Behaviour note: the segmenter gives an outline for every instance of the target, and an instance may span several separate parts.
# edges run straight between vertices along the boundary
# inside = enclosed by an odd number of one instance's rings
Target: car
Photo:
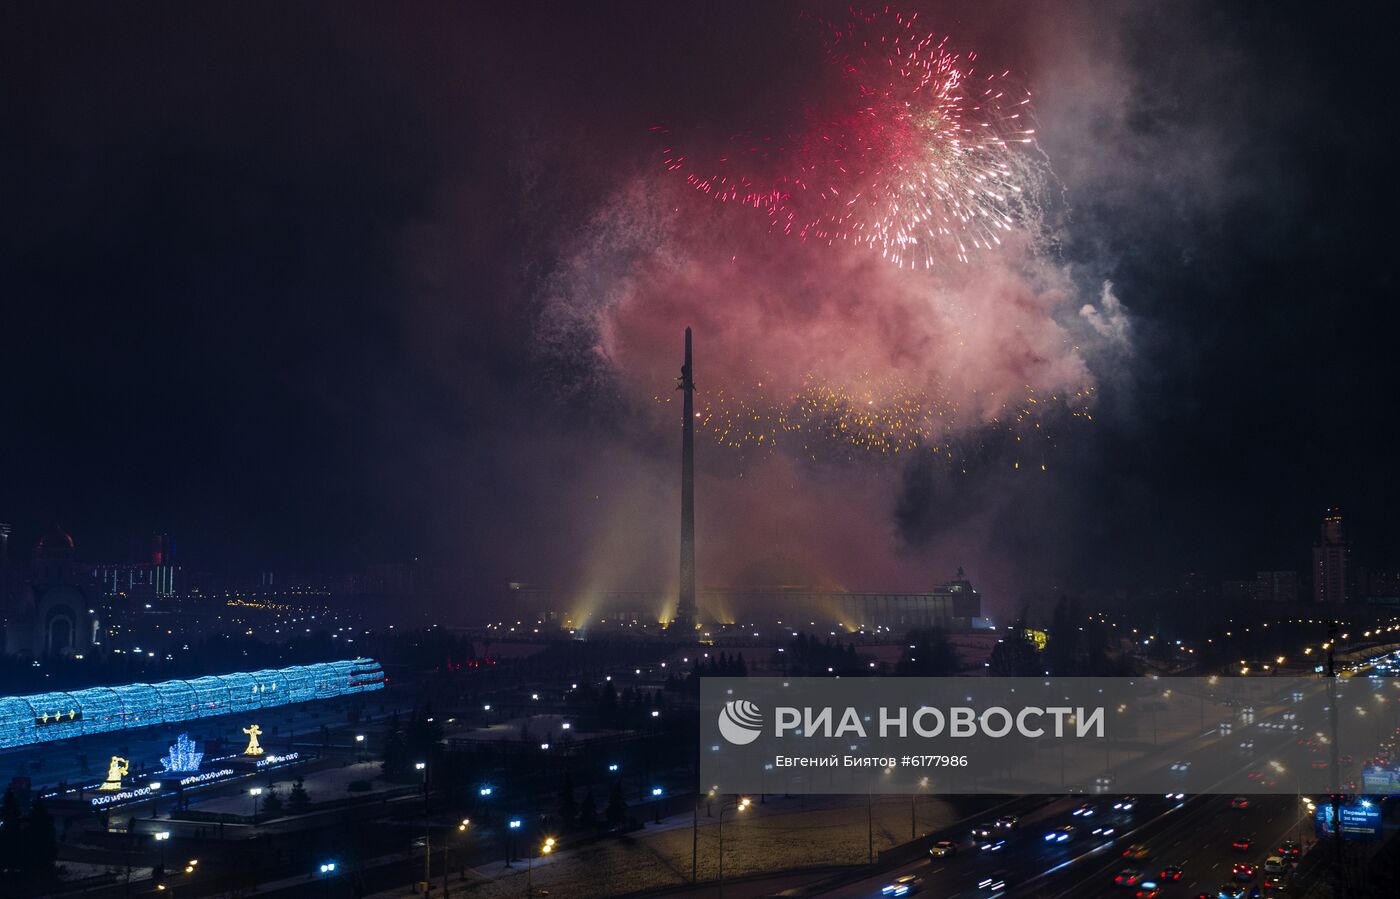
[[[1132,796],[1123,796],[1113,804],[1113,809],[1119,811],[1131,811],[1135,806],[1136,802],[1136,798]]]
[[[1302,851],[1300,845],[1295,841],[1291,840],[1287,840],[1280,843],[1277,850],[1277,854],[1288,859],[1297,859],[1301,857]]]
[[[1272,895],[1287,892],[1288,888],[1288,883],[1287,876],[1283,874],[1267,874],[1261,882],[1261,886],[1264,893]]]
[[[1169,792],[1163,795],[1165,799],[1172,800],[1184,800],[1185,794],[1181,792]]]
[[[1150,852],[1147,846],[1139,843],[1129,845],[1122,853],[1122,857],[1134,860],[1140,860],[1148,857]]]
[[[936,841],[929,851],[930,857],[937,858],[952,856],[957,854],[959,848],[957,843],[951,840],[945,840]]]
[[[1005,838],[996,838],[979,843],[979,851],[984,852],[996,852],[1005,848],[1007,841]]]
[[[1270,855],[1264,861],[1263,866],[1265,873],[1282,873],[1287,870],[1287,863],[1282,856]]]
[[[1326,759],[1318,758],[1311,761],[1311,768],[1317,770],[1325,769],[1330,766]]]
[[[1085,803],[1076,807],[1072,813],[1073,816],[1080,817],[1089,817],[1095,815],[1096,809],[1092,803]]]
[[[1007,883],[1003,874],[999,873],[982,879],[978,885],[979,891],[995,896],[1000,895],[1006,891],[1007,887]]]
[[[1019,816],[1010,814],[999,817],[995,822],[995,826],[1000,829],[1015,829],[1019,823]]]
[[[1244,887],[1237,884],[1223,883],[1217,889],[1214,899],[1246,899],[1247,891]]]
[[[1157,883],[1153,881],[1144,881],[1137,890],[1134,895],[1137,899],[1158,899],[1161,895],[1162,891]]]
[[[1250,806],[1250,801],[1247,797],[1241,796],[1236,796],[1231,800],[1230,807],[1233,809],[1246,809]]]
[[[1177,761],[1170,766],[1170,770],[1174,773],[1179,773],[1184,774],[1190,771],[1191,761]]]
[[[1262,771],[1258,770],[1252,770],[1247,773],[1247,779],[1254,780],[1261,780],[1264,776]]]
[[[984,822],[976,825],[972,828],[971,833],[974,841],[989,838],[992,834],[995,828],[993,824]]]
[[[1111,826],[1101,826],[1096,828],[1090,833],[1095,836],[1106,837],[1113,836],[1116,832],[1116,829]]]
[[[1158,880],[1166,882],[1177,882],[1183,877],[1183,869],[1181,865],[1167,865],[1159,873]]]
[[[1143,880],[1143,876],[1142,872],[1134,868],[1124,868],[1116,874],[1113,881],[1115,885],[1120,886],[1133,887],[1139,885]]]
[[[905,896],[921,892],[924,884],[923,878],[918,875],[910,874],[895,878],[892,882],[882,887],[881,896]]]
[[[1055,828],[1045,834],[1044,839],[1046,842],[1059,843],[1063,843],[1069,840],[1074,834],[1076,829],[1074,825],[1066,824]]]
[[[1240,742],[1239,747],[1241,751],[1251,751],[1254,747],[1254,740],[1245,740]]]
[[[1246,882],[1252,881],[1255,877],[1257,873],[1257,867],[1252,864],[1244,862],[1239,862],[1232,865],[1232,875],[1237,881]]]
[[[1252,838],[1245,836],[1241,836],[1233,839],[1231,845],[1232,849],[1236,851],[1245,852],[1249,851],[1253,844]]]

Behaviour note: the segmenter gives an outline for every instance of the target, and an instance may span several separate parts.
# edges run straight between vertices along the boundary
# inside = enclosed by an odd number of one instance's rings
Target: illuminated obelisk
[[[697,619],[694,531],[694,436],[693,432],[694,410],[693,399],[694,387],[692,363],[692,331],[688,326],[685,331],[685,353],[677,389],[683,392],[683,424],[679,600],[675,618],[670,627],[675,634],[684,638],[692,638]]]

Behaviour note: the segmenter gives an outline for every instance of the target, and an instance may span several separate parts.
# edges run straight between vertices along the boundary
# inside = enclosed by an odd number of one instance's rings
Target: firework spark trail
[[[1005,232],[1038,225],[1037,195],[1042,182],[1039,161],[1021,151],[1035,139],[1029,113],[1030,95],[1011,80],[1009,71],[982,73],[974,53],[958,54],[949,49],[949,39],[916,28],[916,18],[886,9],[871,14],[855,10],[847,23],[820,22],[827,32],[827,60],[840,69],[849,95],[846,107],[810,109],[803,131],[788,135],[735,134],[722,154],[713,160],[692,159],[678,146],[668,127],[656,126],[668,145],[662,151],[667,170],[681,173],[693,188],[717,200],[764,210],[773,230],[805,240],[830,244],[838,241],[873,247],[898,266],[933,267],[1000,246]]]
[[[964,469],[991,441],[1014,444],[1009,463],[1014,470],[1031,469],[1047,470],[1049,454],[1056,444],[1056,428],[1067,419],[1090,421],[1094,390],[1088,386],[1066,396],[1056,392],[1044,394],[1025,384],[1023,394],[1000,405],[996,414],[969,428],[963,410],[943,391],[932,392],[911,388],[902,382],[859,378],[849,387],[808,374],[799,390],[787,396],[770,398],[760,382],[746,397],[721,388],[702,398],[702,406],[696,414],[697,426],[710,433],[717,446],[774,451],[791,446],[813,459],[830,458],[833,445],[863,454],[891,455],[925,449],[942,457],[948,464]],[[672,397],[658,394],[656,402],[669,403]]]

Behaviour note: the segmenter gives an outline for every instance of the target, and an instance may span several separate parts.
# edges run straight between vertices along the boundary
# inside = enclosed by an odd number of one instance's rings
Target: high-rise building
[[[1348,569],[1350,546],[1345,537],[1340,509],[1330,508],[1322,520],[1319,542],[1313,547],[1313,563],[1312,570],[1314,598],[1315,602],[1333,604],[1346,602],[1349,598]]]
[[[1254,598],[1261,601],[1291,603],[1296,602],[1299,597],[1299,576],[1297,571],[1258,571],[1254,583],[1253,594]]]

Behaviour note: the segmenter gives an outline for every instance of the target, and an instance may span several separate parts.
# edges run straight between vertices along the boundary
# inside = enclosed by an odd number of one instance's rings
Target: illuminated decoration
[[[378,663],[368,657],[348,660],[152,684],[141,683],[35,695],[0,697],[0,750],[67,739],[80,736],[139,728],[163,723],[172,724],[212,716],[251,711],[377,690],[384,687],[384,674]]]
[[[256,762],[256,767],[261,768],[275,766],[289,763],[295,761],[299,758],[299,752],[292,752],[281,755],[268,755]]]
[[[1026,640],[1034,645],[1037,650],[1044,650],[1048,644],[1048,635],[1046,631],[1031,629],[1024,629],[1023,635]]]
[[[204,755],[186,733],[181,733],[175,743],[170,747],[168,755],[162,759],[163,770],[174,773],[190,773],[198,771]]]
[[[258,756],[263,755],[265,750],[259,744],[258,738],[262,733],[260,726],[255,723],[249,727],[241,729],[243,733],[249,736],[249,742],[243,753],[246,756]]]
[[[231,776],[235,774],[234,769],[227,768],[217,770],[182,778],[179,782],[181,786],[187,787],[209,782]]]
[[[129,773],[129,765],[128,760],[113,755],[110,760],[108,772],[105,780],[99,788],[103,791],[119,791],[122,787],[122,778]]]

